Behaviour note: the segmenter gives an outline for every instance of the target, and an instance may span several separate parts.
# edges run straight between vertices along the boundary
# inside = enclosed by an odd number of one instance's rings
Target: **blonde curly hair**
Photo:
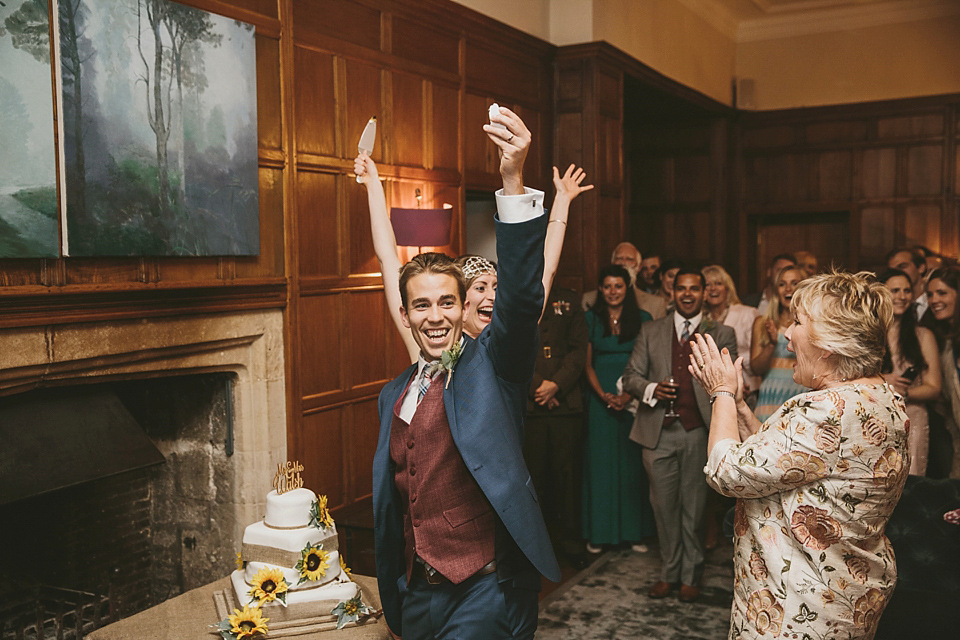
[[[811,342],[818,347],[832,353],[838,378],[848,380],[880,374],[887,345],[887,332],[893,317],[892,299],[888,289],[869,272],[848,273],[831,270],[830,272],[811,276],[798,285],[791,302],[791,310],[794,315],[803,314],[808,320]]]

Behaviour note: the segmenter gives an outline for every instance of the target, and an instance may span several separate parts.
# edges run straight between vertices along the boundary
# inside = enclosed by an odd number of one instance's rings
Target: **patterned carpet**
[[[727,638],[732,597],[732,547],[727,543],[708,553],[700,600],[690,604],[679,602],[675,593],[662,600],[651,599],[645,594],[650,586],[659,579],[660,561],[658,548],[652,544],[649,553],[641,554],[628,549],[607,552],[572,579],[543,600],[540,605],[539,627],[535,640],[642,640],[648,638],[658,640],[723,640]]]

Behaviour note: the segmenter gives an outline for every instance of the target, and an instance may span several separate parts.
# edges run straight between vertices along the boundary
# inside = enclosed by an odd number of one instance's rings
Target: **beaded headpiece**
[[[464,263],[461,269],[465,279],[469,281],[483,274],[496,274],[496,270],[493,264],[485,258],[478,256],[470,256]]]

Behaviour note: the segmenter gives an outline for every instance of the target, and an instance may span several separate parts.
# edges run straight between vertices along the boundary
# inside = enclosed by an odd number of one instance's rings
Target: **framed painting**
[[[51,71],[50,30],[47,0],[2,0],[0,4],[0,258],[58,257],[59,253],[59,234],[56,183],[56,150],[54,138],[53,79]]]
[[[64,239],[63,253],[72,256],[178,256],[255,255],[259,253],[258,167],[254,26],[165,0],[58,0],[58,52],[61,106]]]

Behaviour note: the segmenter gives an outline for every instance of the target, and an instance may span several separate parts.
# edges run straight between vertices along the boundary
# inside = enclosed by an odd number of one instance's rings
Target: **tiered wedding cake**
[[[264,520],[247,526],[243,535],[241,555],[242,567],[231,574],[233,604],[240,608],[220,623],[219,628],[224,638],[255,637],[252,627],[270,637],[290,634],[297,626],[309,625],[311,631],[342,627],[370,614],[379,614],[363,604],[359,587],[349,576],[340,558],[336,527],[326,507],[326,498],[304,488],[299,473],[304,467],[289,463],[280,467],[274,482],[276,489],[267,494]]]

